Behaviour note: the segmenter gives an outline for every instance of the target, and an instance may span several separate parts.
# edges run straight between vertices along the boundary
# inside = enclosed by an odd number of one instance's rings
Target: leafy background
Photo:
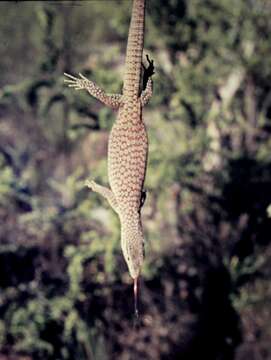
[[[270,297],[271,257],[270,229],[271,203],[270,135],[271,131],[271,6],[269,1],[259,0],[148,0],[147,5],[145,50],[155,60],[154,95],[144,114],[149,135],[150,149],[146,183],[147,199],[142,212],[146,242],[146,256],[141,284],[139,324],[134,327],[132,285],[120,249],[118,219],[104,200],[84,187],[85,178],[91,177],[102,183],[107,184],[106,158],[108,135],[116,115],[83,92],[76,92],[63,85],[63,71],[76,74],[80,71],[110,92],[121,91],[131,1],[126,0],[72,1],[0,2],[0,243],[0,360],[79,359],[189,359],[205,358],[209,360],[270,359],[271,323]]]

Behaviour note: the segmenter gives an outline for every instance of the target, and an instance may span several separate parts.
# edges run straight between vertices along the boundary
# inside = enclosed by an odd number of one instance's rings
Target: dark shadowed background
[[[0,360],[60,360],[159,359],[258,360],[271,359],[271,284],[271,243],[270,239],[271,211],[271,3],[267,0],[147,0],[145,50],[155,62],[154,95],[144,114],[149,135],[150,147],[146,184],[147,199],[142,212],[146,242],[146,256],[141,284],[139,325],[134,328],[132,283],[121,253],[118,219],[105,201],[84,187],[84,180],[89,177],[107,185],[107,147],[108,135],[116,114],[104,107],[83,91],[77,92],[63,85],[63,71],[75,74],[81,72],[110,92],[121,91],[125,51],[132,1],[124,0],[94,1],[0,2]]]

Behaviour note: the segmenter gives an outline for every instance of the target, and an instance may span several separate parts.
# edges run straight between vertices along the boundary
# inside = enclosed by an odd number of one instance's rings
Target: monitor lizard
[[[66,73],[68,85],[78,90],[85,89],[93,96],[106,105],[114,109],[118,109],[118,114],[109,136],[108,153],[108,171],[110,188],[98,184],[93,180],[85,182],[89,188],[105,197],[119,216],[121,227],[121,248],[131,276],[134,280],[135,300],[137,293],[138,280],[144,257],[144,240],[141,217],[141,208],[144,202],[145,195],[143,189],[146,171],[148,148],[148,138],[142,115],[142,110],[152,96],[152,81],[151,77],[154,73],[153,62],[147,57],[149,68],[144,67],[143,86],[141,86],[142,74],[142,57],[144,40],[145,0],[134,0],[132,10],[126,54],[123,87],[122,94],[108,94],[98,86],[80,73],[78,78]]]

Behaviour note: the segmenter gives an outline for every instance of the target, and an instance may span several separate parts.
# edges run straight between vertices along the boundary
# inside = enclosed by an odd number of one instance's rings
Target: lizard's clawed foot
[[[154,61],[150,59],[148,55],[146,55],[146,56],[148,63],[148,67],[145,67],[144,64],[142,64],[144,72],[143,73],[143,90],[145,90],[149,79],[151,78],[151,76],[155,74],[154,69]]]
[[[97,187],[97,185],[95,181],[91,180],[86,180],[85,182],[85,186],[86,186],[92,190],[92,191],[96,191]]]
[[[87,78],[80,73],[79,72],[79,76],[82,78],[77,78],[67,73],[64,73],[64,75],[69,79],[64,79],[64,82],[68,84],[69,87],[73,87],[76,91],[77,90],[85,89],[87,84],[89,81]]]
[[[113,209],[117,212],[118,212],[118,205],[115,197],[114,194],[110,188],[98,184],[94,181],[92,180],[86,180],[85,185],[93,191],[101,195],[108,200],[109,203]]]

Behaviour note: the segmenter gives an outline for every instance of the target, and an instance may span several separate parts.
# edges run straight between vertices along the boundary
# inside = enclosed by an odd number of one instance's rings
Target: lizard
[[[148,151],[148,139],[145,125],[142,116],[142,110],[151,98],[153,89],[152,76],[154,72],[153,62],[147,57],[149,68],[144,67],[143,86],[141,90],[142,70],[142,59],[144,39],[145,6],[146,0],[133,0],[133,2],[126,53],[122,94],[108,94],[93,82],[80,73],[78,77],[65,73],[67,85],[77,90],[84,89],[107,106],[118,110],[118,115],[109,135],[108,152],[108,172],[110,188],[101,185],[92,180],[87,180],[86,184],[91,190],[100,194],[107,199],[111,206],[119,216],[121,228],[121,248],[130,274],[134,281],[135,307],[136,305],[138,280],[144,258],[144,238],[141,217],[141,209],[143,205],[145,196],[143,189],[146,171]]]

